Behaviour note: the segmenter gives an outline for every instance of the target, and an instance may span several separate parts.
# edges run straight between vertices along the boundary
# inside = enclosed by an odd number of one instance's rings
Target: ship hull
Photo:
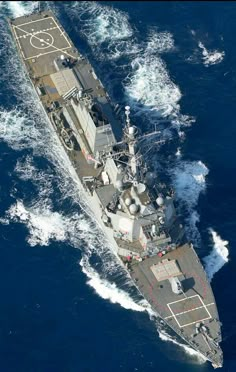
[[[151,272],[150,268],[161,263],[161,258],[157,256],[148,258],[141,262],[135,261],[127,268],[119,254],[119,248],[117,241],[114,237],[114,231],[103,223],[101,205],[96,195],[84,185],[83,178],[88,174],[89,176],[96,175],[96,171],[89,166],[81,153],[79,155],[67,147],[64,142],[60,132],[45,107],[45,103],[39,95],[32,77],[32,72],[26,62],[30,59],[22,53],[21,45],[21,41],[25,34],[16,34],[25,25],[31,22],[37,22],[37,18],[32,20],[23,21],[24,16],[15,26],[10,23],[10,28],[17,46],[18,53],[21,57],[24,68],[38,100],[47,119],[55,133],[59,143],[63,148],[66,156],[71,165],[73,176],[77,179],[81,191],[85,197],[86,213],[96,221],[107,240],[109,246],[125,269],[126,269],[135,286],[148,302],[155,313],[171,328],[192,348],[209,361],[216,367],[222,366],[222,353],[218,346],[221,339],[220,326],[217,309],[213,293],[209,284],[204,270],[192,245],[186,244],[166,254],[166,260],[176,260],[180,265],[185,285],[185,293],[180,295],[173,294],[168,281],[163,284],[156,282],[155,275]],[[196,331],[196,324],[203,322],[211,329],[211,337],[209,335]],[[71,46],[69,52],[73,55],[74,46],[67,35],[67,40]],[[31,36],[30,40],[36,41]],[[55,24],[59,23],[55,19]],[[36,58],[40,58],[40,53]],[[35,60],[32,56],[31,61]],[[162,290],[164,285],[165,291]]]

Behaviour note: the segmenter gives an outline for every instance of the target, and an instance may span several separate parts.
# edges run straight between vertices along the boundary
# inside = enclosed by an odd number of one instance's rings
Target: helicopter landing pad
[[[31,59],[38,58],[45,55],[57,52],[62,52],[70,56],[70,54],[66,51],[72,47],[72,46],[65,33],[61,29],[56,21],[53,17],[48,17],[35,20],[30,20],[21,24],[13,25],[15,36],[24,59],[26,60]]]

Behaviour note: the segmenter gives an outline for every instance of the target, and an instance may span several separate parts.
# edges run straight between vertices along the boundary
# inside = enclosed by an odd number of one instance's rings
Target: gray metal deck
[[[214,297],[204,271],[194,250],[189,245],[185,245],[168,253],[162,258],[157,256],[148,258],[141,262],[133,262],[131,266],[131,275],[136,282],[139,289],[157,312],[173,329],[193,347],[217,364],[221,364],[222,354],[220,349],[211,345],[213,352],[209,348],[209,344],[202,334],[194,335],[197,323],[202,322],[209,328],[211,336],[216,342],[220,341],[220,325]],[[54,59],[63,55],[77,60],[75,71],[81,83],[100,104],[112,127],[117,139],[122,135],[122,129],[111,109],[110,102],[104,89],[94,72],[90,64],[75,48],[72,42],[54,16],[52,12],[49,11],[21,17],[11,21],[11,28],[20,54],[33,84],[36,88],[40,86],[44,87],[46,94],[40,97],[45,110],[56,100],[62,101],[50,76],[57,71],[54,63]],[[184,289],[184,294],[178,295],[173,293],[168,280],[158,282],[150,267],[160,262],[163,258],[176,260],[183,274],[181,279]],[[87,163],[81,151],[70,151],[66,150],[80,178],[89,176],[97,177],[100,171]],[[124,248],[131,249],[133,244],[134,251],[142,253],[142,247],[139,242],[128,243],[117,239],[117,243]],[[180,233],[176,222],[170,232],[172,237]],[[101,195],[106,205],[105,195]],[[75,124],[78,129],[79,123]],[[110,198],[110,194],[106,197]]]
[[[210,330],[210,335],[215,342],[221,341],[220,323],[213,293],[209,284],[204,270],[194,250],[187,244],[186,244],[166,254],[162,257],[155,256],[147,259],[142,262],[133,264],[131,268],[131,276],[136,282],[140,290],[160,316],[164,319],[166,323],[195,348],[208,357],[211,357],[217,361],[221,360],[222,356],[221,350],[212,346],[213,354],[210,349],[202,334],[194,335],[196,331],[196,324],[203,322]],[[174,293],[168,280],[158,281],[151,269],[151,266],[156,265],[165,259],[174,260],[175,259],[183,274],[180,278],[185,293],[179,295]]]

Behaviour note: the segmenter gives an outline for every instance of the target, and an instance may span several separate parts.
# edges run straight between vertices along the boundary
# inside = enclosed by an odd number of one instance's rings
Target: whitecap
[[[211,228],[210,227],[209,232],[211,235],[213,246],[212,250],[209,255],[204,258],[203,260],[205,264],[205,270],[210,281],[212,280],[214,275],[228,262],[229,258],[228,259],[229,253],[228,246],[229,242],[225,240],[222,239],[218,233]]]
[[[12,17],[15,18],[23,16],[31,13],[38,8],[38,2],[36,1],[7,1],[7,6],[10,11]]]
[[[160,56],[160,53],[174,50],[174,42],[172,34],[165,32],[155,32],[151,31],[146,42],[142,43],[143,46],[139,53],[135,55],[131,62],[131,71],[125,79],[123,83],[125,90],[126,99],[131,107],[136,116],[146,118],[146,122],[158,123],[162,119],[168,119],[172,125],[180,133],[181,126],[189,126],[196,120],[188,115],[181,115],[179,102],[182,96],[180,89],[173,81],[170,76],[164,61]]]
[[[74,20],[79,21],[80,31],[92,48],[93,54],[94,52],[99,59],[118,59],[122,54],[127,52],[129,54],[135,53],[136,47],[130,44],[129,41],[133,34],[132,26],[130,26],[128,14],[111,6],[106,5],[102,5],[96,2],[81,1],[83,2],[75,2],[66,8],[67,12]]]
[[[208,67],[211,65],[219,64],[219,63],[223,61],[225,54],[225,52],[224,51],[212,50],[207,50],[203,43],[199,41],[198,45],[199,47],[202,51],[202,59],[205,66]]]
[[[27,226],[29,233],[27,238],[27,242],[32,246],[40,245],[44,246],[48,246],[52,240],[61,241],[65,241],[67,238],[67,231],[66,227],[68,223],[67,219],[63,218],[58,212],[52,212],[49,208],[43,209],[39,206],[41,205],[26,208],[22,201],[17,201],[16,204],[12,205],[8,211],[7,214],[10,220],[17,222],[19,221]]]
[[[174,49],[174,40],[173,36],[170,32],[164,31],[156,32],[158,31],[152,30],[154,31],[150,31],[147,41],[147,45],[146,50],[151,53],[156,53],[154,52],[161,53],[168,52]]]
[[[171,81],[164,62],[158,57],[144,52],[144,54],[135,58],[131,63],[132,72],[129,74],[124,83],[126,94],[130,99],[131,106],[135,112],[148,111],[155,111],[159,117],[165,117],[172,113],[175,110],[179,110],[178,100],[182,97],[179,88]]]
[[[179,203],[179,208],[180,214],[184,214],[186,223],[185,228],[188,238],[193,241],[196,246],[200,245],[201,238],[197,226],[197,224],[201,218],[195,209],[197,205],[200,194],[205,191],[206,187],[206,176],[208,175],[209,171],[207,167],[203,162],[199,161],[181,161],[177,160],[175,163],[173,168],[169,171],[172,181],[173,188],[174,188],[176,197]]]
[[[172,176],[172,180],[176,195],[179,200],[184,202],[188,205],[190,209],[196,206],[199,198],[200,193],[204,191],[206,187],[206,176],[208,175],[209,171],[206,165],[201,161],[176,161],[174,168],[170,171]]]

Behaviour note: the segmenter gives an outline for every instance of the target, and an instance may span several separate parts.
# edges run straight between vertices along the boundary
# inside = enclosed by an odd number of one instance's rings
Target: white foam
[[[181,98],[181,93],[179,87],[171,80],[165,63],[158,53],[174,50],[174,41],[172,35],[167,32],[150,32],[147,42],[143,43],[143,47],[131,62],[131,71],[124,82],[126,98],[135,114],[146,118],[148,122],[153,121],[156,123],[158,118],[166,118],[171,119],[172,125],[179,130],[181,126],[191,125],[194,119],[180,113],[180,109],[179,102]]]
[[[175,154],[177,158],[181,158],[182,156],[181,149],[182,148],[178,147],[176,153]]]
[[[177,198],[182,201],[188,204],[189,207],[191,208],[196,206],[199,198],[200,193],[204,191],[206,187],[206,177],[209,171],[205,164],[201,161],[177,161],[174,168],[171,171],[172,179]]]
[[[135,58],[131,63],[132,73],[127,77],[125,85],[126,94],[130,97],[131,105],[134,109],[134,111],[142,111],[140,104],[143,106],[143,110],[154,111],[161,117],[165,117],[171,114],[173,110],[179,110],[178,100],[182,97],[179,88],[171,81],[164,62],[158,57],[148,53],[144,53],[144,54]]]
[[[26,207],[23,202],[18,200],[15,204],[11,206],[7,213],[7,218],[0,220],[1,223],[7,224],[9,221],[20,222],[27,226],[28,230],[27,242],[32,246],[38,245],[47,246],[53,241],[65,242],[66,241],[77,248],[83,246],[82,253],[83,257],[80,262],[83,271],[89,279],[87,283],[95,289],[96,293],[104,299],[108,300],[113,303],[117,303],[124,308],[136,311],[148,311],[151,317],[155,315],[147,301],[143,300],[134,301],[127,291],[118,288],[116,284],[107,280],[106,277],[101,277],[99,273],[90,264],[89,259],[94,252],[105,261],[105,265],[102,266],[103,270],[103,276],[121,270],[116,257],[112,255],[111,251],[106,246],[105,238],[101,246],[101,233],[93,226],[89,222],[83,215],[74,214],[70,216],[66,216],[61,213],[53,212],[44,200],[40,199],[33,206]],[[131,279],[127,277],[127,273],[123,268],[124,274],[131,283]]]
[[[131,52],[131,50],[135,51],[129,42],[127,45],[125,41],[133,35],[133,31],[129,23],[129,17],[125,12],[106,5],[102,5],[97,2],[74,2],[74,4],[67,7],[67,11],[70,16],[79,21],[81,28],[81,33],[86,37],[86,41],[93,47],[92,49],[99,59],[105,58],[112,59],[120,57],[123,50]],[[104,45],[105,43],[105,50],[104,51]]]
[[[36,1],[7,1],[7,6],[11,13],[11,16],[14,18],[20,17],[25,15],[30,14],[36,9],[38,8],[38,2]]]
[[[34,124],[33,118],[32,120],[20,110],[15,109],[11,111],[4,110],[0,110],[0,139],[2,139],[12,148],[16,150],[21,150],[27,148],[31,148],[38,143],[41,139],[41,135],[39,130]]]
[[[210,227],[209,232],[211,235],[213,246],[211,253],[206,257],[203,260],[205,264],[205,270],[210,281],[211,281],[214,275],[228,262],[229,258],[228,259],[229,253],[228,246],[229,242],[225,240],[222,239],[219,234],[218,234],[211,228]]]
[[[217,64],[223,61],[225,54],[225,52],[223,51],[213,50],[211,51],[206,49],[202,42],[199,41],[198,45],[199,47],[202,51],[202,59],[205,66],[208,67],[208,66]]]
[[[113,303],[119,304],[125,308],[140,311],[146,310],[155,317],[146,301],[135,301],[128,293],[131,282],[126,271],[120,265],[117,258],[111,251],[103,235],[95,224],[91,224],[83,214],[79,215],[75,213],[65,215],[57,211],[53,211],[50,199],[39,194],[27,207],[24,202],[19,200],[8,210],[6,218],[0,222],[5,223],[12,221],[23,223],[28,229],[28,243],[32,246],[39,245],[48,246],[51,241],[67,242],[77,248],[82,246],[83,258],[80,263],[83,271],[88,277],[88,284],[94,288],[97,294]],[[64,197],[71,197],[75,205],[82,202],[79,197],[78,184],[74,177],[75,173],[66,158],[57,138],[51,128],[45,124],[45,116],[37,102],[36,96],[24,76],[20,65],[15,62],[15,52],[10,49],[11,57],[8,61],[9,67],[9,77],[6,73],[6,79],[14,79],[12,86],[18,97],[22,96],[22,104],[23,110],[17,109],[9,112],[2,110],[0,114],[0,138],[15,150],[31,149],[39,155],[47,157],[56,167],[60,181],[58,185]],[[140,102],[147,105],[149,109],[159,111],[164,116],[179,110],[178,102],[181,96],[179,89],[170,79],[164,63],[157,57],[152,55],[150,50],[151,40],[145,51],[140,52],[140,48],[134,47],[134,53],[139,51],[141,55],[134,60],[134,69],[138,74],[138,78],[134,75],[130,86],[134,88],[141,86]],[[91,45],[101,44],[107,42],[109,50],[120,41],[131,37],[133,31],[129,25],[127,15],[110,7],[104,7],[96,3],[88,3],[89,12],[96,17],[84,25],[84,32],[88,37]],[[19,161],[16,167],[16,171],[22,180],[32,180],[42,185],[42,175],[45,179],[51,174],[46,171],[42,174],[35,167],[31,159],[29,158],[24,162]],[[125,290],[121,290],[115,283],[108,280],[105,275],[121,272],[127,283]],[[101,276],[90,264],[89,259],[94,253],[103,260]],[[9,5],[12,13],[15,17],[27,13],[26,5],[22,3],[24,8],[14,7],[14,3]],[[159,51],[169,50],[165,41],[159,44]],[[73,9],[77,11],[81,5],[77,2]],[[24,114],[26,107],[31,115]],[[145,64],[144,69],[140,69],[143,62]],[[155,99],[151,97],[153,90]],[[81,11],[81,18],[85,15]],[[9,50],[10,44],[5,46]],[[121,53],[122,48],[116,50]],[[150,76],[147,74],[150,67]],[[116,58],[122,54],[117,54]],[[131,88],[130,93],[134,93]]]
[[[48,209],[42,209],[40,205],[32,207],[26,208],[22,201],[18,201],[13,205],[11,206],[8,212],[9,219],[15,221],[19,221],[26,225],[29,231],[29,235],[27,238],[28,243],[32,246],[39,245],[48,246],[52,240],[61,241],[65,241],[67,237],[67,231],[68,223],[67,219],[57,212],[53,212]]]
[[[199,232],[197,228],[197,222],[199,222],[200,217],[195,209],[197,205],[200,193],[204,192],[206,188],[206,177],[209,171],[205,164],[200,161],[182,161],[177,160],[174,166],[170,171],[173,187],[175,191],[176,197],[180,203],[180,213],[185,215],[186,226],[185,226],[187,235],[189,239],[195,243],[195,245],[200,245],[200,236]]]
[[[161,53],[173,50],[174,48],[174,41],[173,36],[170,32],[164,31],[163,32],[151,31],[148,37],[148,40],[146,50],[152,54],[156,52]]]
[[[197,358],[199,364],[202,364],[206,362],[208,360],[205,358],[195,350],[188,346],[177,341],[163,330],[158,330],[159,336],[161,340],[173,343],[176,345],[177,345],[183,349],[189,356]]]
[[[112,283],[103,278],[103,280],[98,274],[91,266],[87,258],[82,258],[80,263],[82,270],[86,275],[89,279],[87,282],[95,291],[98,295],[104,299],[108,300],[112,303],[116,303],[122,306],[123,308],[141,312],[145,311],[147,309],[142,305],[138,304],[133,301],[128,294],[128,293],[118,288],[114,282]]]

